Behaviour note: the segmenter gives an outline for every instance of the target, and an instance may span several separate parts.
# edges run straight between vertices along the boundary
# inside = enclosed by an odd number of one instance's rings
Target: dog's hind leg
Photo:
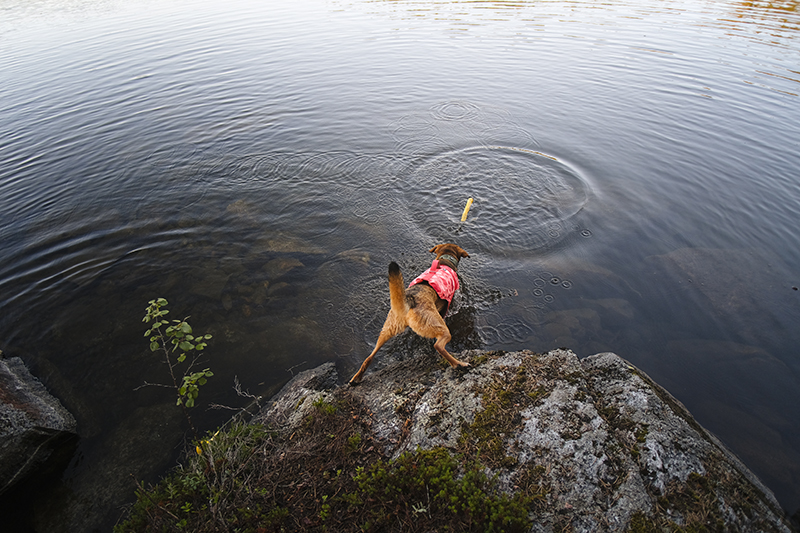
[[[382,346],[389,340],[406,329],[407,325],[404,320],[398,318],[393,311],[390,311],[373,350],[367,358],[365,359],[357,373],[353,376],[349,382],[350,385],[356,385],[361,381],[365,372],[371,363],[375,355]]]
[[[358,372],[353,376],[349,382],[350,385],[355,385],[359,383],[375,355],[382,346],[389,340],[406,329],[408,324],[407,321],[408,303],[406,301],[403,277],[398,264],[394,262],[390,262],[388,269],[388,276],[391,308],[377,340],[375,347],[372,352],[365,360],[362,364]]]
[[[452,338],[449,330],[443,318],[436,311],[424,311],[417,309],[410,312],[408,316],[408,322],[411,328],[418,334],[427,338],[435,338],[434,347],[437,351],[453,368],[464,367],[469,367],[468,363],[458,360],[446,350],[446,346]]]
[[[445,360],[454,368],[465,367],[470,367],[469,363],[458,360],[446,350],[446,344],[452,339],[448,329],[443,335],[437,337],[435,342],[434,347]]]

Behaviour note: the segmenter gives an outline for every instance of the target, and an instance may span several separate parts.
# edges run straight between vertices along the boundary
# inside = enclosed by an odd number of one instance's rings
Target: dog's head
[[[429,250],[432,253],[436,254],[436,259],[441,262],[445,262],[445,264],[452,263],[452,268],[456,269],[461,258],[470,257],[466,251],[457,245],[450,243],[446,243],[435,246]]]

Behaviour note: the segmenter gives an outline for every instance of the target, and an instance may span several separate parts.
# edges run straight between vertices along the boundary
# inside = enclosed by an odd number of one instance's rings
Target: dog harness
[[[441,265],[436,258],[432,263],[431,267],[416,278],[408,285],[410,287],[424,281],[436,291],[437,295],[448,303],[448,308],[456,291],[459,287],[458,277],[456,271],[447,265]]]

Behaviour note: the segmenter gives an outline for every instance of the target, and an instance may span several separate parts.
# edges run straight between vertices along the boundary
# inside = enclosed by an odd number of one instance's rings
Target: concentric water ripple
[[[463,101],[450,101],[441,103],[434,105],[431,109],[431,113],[435,118],[443,120],[467,120],[477,118],[480,112],[480,108],[474,103]]]
[[[519,124],[509,112],[503,108],[487,105],[480,105],[467,101],[446,101],[433,105],[426,114],[416,114],[404,116],[391,125],[392,132],[396,145],[396,153],[405,156],[423,156],[465,146],[514,146],[526,149],[534,149],[540,145],[530,132]]]
[[[408,184],[408,208],[418,225],[436,241],[458,240],[466,249],[496,252],[535,250],[551,246],[561,241],[572,229],[567,222],[583,208],[590,196],[588,185],[574,169],[556,158],[540,152],[501,146],[480,146],[440,153],[425,159],[408,170],[402,180]],[[459,219],[469,197],[475,199],[466,222],[462,224]]]

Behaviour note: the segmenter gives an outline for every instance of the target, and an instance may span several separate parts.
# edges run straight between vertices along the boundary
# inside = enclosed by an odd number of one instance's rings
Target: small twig
[[[172,389],[173,387],[169,385],[154,383],[150,383],[145,381],[142,385],[139,386],[134,388],[133,390],[136,391],[145,387],[150,386],[168,388]]]
[[[238,376],[234,376],[234,386],[233,388],[237,395],[237,396],[250,399],[260,411],[261,406],[260,401],[263,397],[252,394],[247,391],[243,390]],[[210,404],[208,409],[219,410],[226,410],[242,412],[249,412],[249,408],[252,403],[250,405],[243,407],[234,407],[218,404]]]
[[[202,356],[198,354],[193,357],[187,368],[185,372],[185,374],[187,374],[191,373],[192,368],[194,368],[195,364],[197,364],[201,357]]]
[[[243,409],[238,407],[234,407],[218,404],[212,403],[208,405],[208,409],[213,410],[221,410],[240,411]]]
[[[287,369],[286,371],[290,372],[292,375],[293,377],[294,375],[294,374],[293,370],[296,368],[306,364],[307,362],[308,361],[304,361],[302,362],[297,364]]]
[[[238,396],[251,399],[257,403],[263,397],[252,394],[247,391],[243,390],[240,382],[238,376],[234,376],[234,389]]]

